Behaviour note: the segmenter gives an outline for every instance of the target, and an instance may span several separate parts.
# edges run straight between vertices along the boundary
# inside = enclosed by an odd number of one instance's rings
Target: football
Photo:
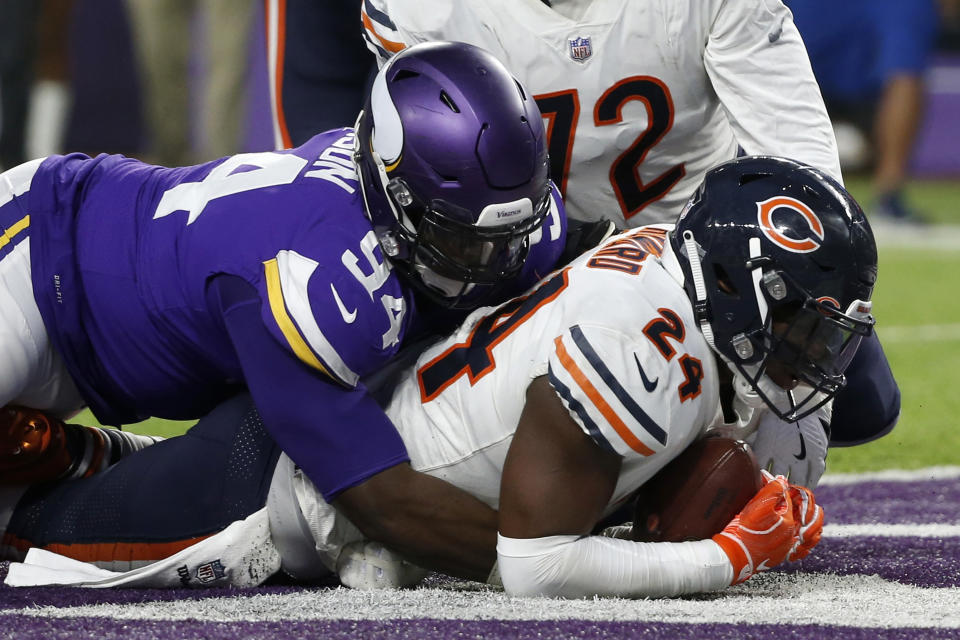
[[[724,437],[708,437],[695,442],[661,470],[634,494],[633,540],[648,542],[675,542],[706,539],[720,532],[763,486],[759,466],[749,445],[742,441]]]

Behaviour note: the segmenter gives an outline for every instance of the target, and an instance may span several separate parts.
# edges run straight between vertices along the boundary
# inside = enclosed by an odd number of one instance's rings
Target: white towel
[[[40,549],[30,549],[23,563],[11,563],[5,583],[13,587],[52,585],[64,585],[100,588],[124,586],[142,588],[226,586],[247,587],[258,585],[280,569],[280,556],[271,540],[267,512],[265,507],[244,520],[231,523],[226,529],[171,556],[134,570],[123,572],[110,571],[54,553]]]

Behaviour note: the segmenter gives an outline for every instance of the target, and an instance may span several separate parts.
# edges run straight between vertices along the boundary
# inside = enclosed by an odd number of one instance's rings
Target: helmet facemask
[[[379,156],[372,149],[370,153],[379,169],[380,184],[372,187],[382,192],[398,223],[387,229],[379,230],[378,237],[385,253],[396,267],[423,293],[435,302],[449,308],[459,308],[465,296],[479,286],[489,289],[517,275],[522,268],[530,246],[530,236],[542,226],[551,209],[551,190],[548,183],[537,203],[531,203],[529,199],[486,207],[477,224],[467,224],[459,221],[472,215],[453,204],[436,199],[427,204],[400,177],[390,178]],[[522,219],[514,223],[484,226],[487,209],[495,215],[506,210],[523,210]],[[361,178],[361,188],[366,199],[368,187],[367,181]],[[477,296],[470,296],[468,306],[475,307],[478,303]]]
[[[715,332],[710,316],[718,310],[707,311],[704,271],[693,234],[685,231],[685,254],[696,256],[690,263],[695,282],[699,278],[704,284],[704,299],[698,317],[708,341],[734,374],[734,388],[739,399],[749,407],[767,406],[781,419],[793,422],[813,413],[830,401],[845,384],[844,372],[855,354],[861,340],[872,332],[874,319],[870,313],[873,303],[856,299],[842,312],[836,301],[828,297],[815,298],[786,271],[779,269],[772,257],[760,255],[761,242],[755,238],[750,239],[750,258],[746,264],[751,280],[750,292],[740,292],[728,278],[722,268],[715,265],[707,279],[713,282],[717,296],[751,297],[756,300],[757,323],[750,329],[736,334],[723,342],[715,342]]]
[[[391,204],[406,223],[400,232],[409,248],[405,260],[417,276],[414,281],[422,285],[420,289],[436,302],[455,309],[461,299],[477,285],[496,285],[517,275],[521,270],[529,250],[531,234],[539,229],[550,212],[550,188],[546,188],[538,202],[532,204],[528,199],[496,206],[500,209],[524,209],[523,218],[516,223],[484,226],[487,218],[482,212],[478,224],[467,224],[459,221],[470,216],[469,212],[459,211],[456,205],[440,200],[424,203],[406,184],[402,178],[393,178],[385,185]],[[471,306],[477,302],[471,297]]]
[[[766,270],[760,280],[763,291],[756,294],[766,297],[769,310],[762,328],[749,334],[735,336],[732,342],[733,351],[742,358],[732,360],[736,371],[750,387],[782,420],[795,421],[813,413],[832,399],[845,384],[844,372],[855,354],[861,340],[872,332],[874,320],[870,313],[870,301],[854,301],[846,311],[840,311],[832,300],[817,300],[802,290],[785,272]],[[801,293],[802,301],[796,298],[789,302],[776,304],[770,290],[780,292],[785,287]],[[758,354],[758,363],[750,363]]]

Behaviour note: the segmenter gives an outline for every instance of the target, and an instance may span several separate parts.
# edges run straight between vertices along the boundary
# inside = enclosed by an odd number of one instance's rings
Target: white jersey
[[[578,426],[600,446],[623,457],[619,478],[605,513],[612,513],[631,493],[712,426],[722,425],[715,358],[695,323],[691,306],[681,284],[680,267],[665,237],[672,225],[655,225],[620,234],[546,279],[535,289],[496,308],[483,308],[472,313],[457,332],[424,351],[395,391],[386,411],[404,440],[414,468],[447,481],[495,508],[499,507],[500,482],[505,458],[525,405],[527,388],[536,377],[545,376]],[[361,535],[329,506],[301,473],[293,480],[294,494],[322,558],[331,570],[339,548]]]
[[[572,20],[538,0],[364,0],[362,16],[368,46],[382,62],[405,46],[428,40],[461,40],[480,46],[497,55],[537,99],[549,134],[552,177],[564,193],[568,215],[585,221],[606,218],[631,226],[674,221],[708,169],[737,155],[738,145],[748,154],[782,155],[813,165],[840,179],[840,168],[834,135],[802,41],[788,9],[778,0],[578,0],[564,13],[578,15]]]

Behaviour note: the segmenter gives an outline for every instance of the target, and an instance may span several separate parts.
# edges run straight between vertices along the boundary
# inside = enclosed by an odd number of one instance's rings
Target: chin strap
[[[716,348],[714,332],[707,318],[707,292],[700,259],[699,247],[691,230],[685,230],[682,235],[696,298],[694,310],[702,333],[711,348],[731,371],[734,376],[734,410],[737,415],[737,421],[718,428],[731,437],[742,439],[754,432],[763,413],[766,403],[735,365]],[[757,267],[753,269],[752,276],[756,290],[759,314],[765,319],[769,308],[759,288],[762,276],[762,269]],[[751,238],[749,242],[750,258],[759,257],[761,247],[759,239]]]
[[[719,353],[716,348],[712,327],[707,318],[707,294],[705,282],[702,271],[699,252],[699,247],[691,230],[685,230],[682,235],[689,265],[696,298],[694,305],[694,313],[700,325],[700,329],[709,345],[715,352]]]
[[[751,276],[754,286],[754,292],[762,325],[765,325],[769,314],[769,307],[760,285],[764,276],[760,266],[754,266],[751,270]],[[757,258],[761,257],[761,244],[760,239],[756,237],[751,237],[748,242],[748,246],[751,263]]]

